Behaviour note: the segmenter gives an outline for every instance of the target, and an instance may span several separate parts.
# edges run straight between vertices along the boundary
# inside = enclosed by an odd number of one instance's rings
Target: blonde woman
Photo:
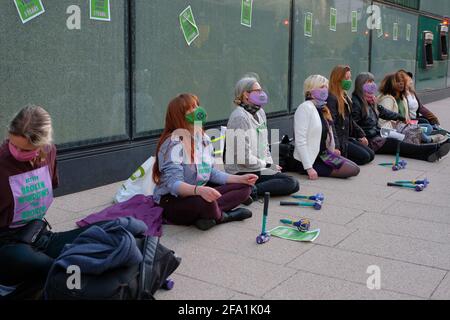
[[[43,108],[36,106],[29,106],[22,109],[11,121],[8,132],[8,137],[0,147],[0,285],[17,289],[8,296],[12,298],[28,298],[27,294],[34,294],[42,288],[54,259],[58,256],[64,245],[73,241],[84,229],[60,233],[51,233],[47,228],[47,224],[44,217],[53,200],[53,189],[58,186],[58,178],[56,164],[56,149],[52,141],[52,122],[49,114]]]
[[[328,96],[328,87],[329,81],[324,77],[320,75],[312,75],[305,80],[304,87],[304,93],[306,101],[301,104],[297,109],[294,118],[295,146],[294,155],[295,161],[294,170],[307,175],[312,180],[316,180],[319,176],[326,177],[346,178],[358,175],[360,171],[359,167],[351,161],[340,155],[340,152],[335,149],[335,142],[332,127],[332,118],[329,110],[326,104]]]

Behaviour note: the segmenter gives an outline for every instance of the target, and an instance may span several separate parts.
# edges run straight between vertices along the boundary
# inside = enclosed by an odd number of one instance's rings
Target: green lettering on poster
[[[23,24],[31,20],[44,13],[45,11],[44,7],[41,0],[14,0],[15,5],[19,14],[21,20]]]
[[[184,36],[185,40],[189,46],[199,35],[199,30],[195,22],[195,21],[191,7],[192,6],[189,6],[181,12],[179,16],[179,20],[180,26]]]
[[[90,19],[94,20],[107,21],[111,21],[110,10],[110,1],[108,0],[90,0]]]
[[[308,37],[312,37],[313,27],[313,15],[311,12],[307,12],[305,15],[304,30],[304,35]]]
[[[406,31],[406,39],[407,41],[411,41],[411,36],[412,28],[411,24],[407,24]]]
[[[242,0],[241,11],[241,25],[243,25],[251,28],[252,24],[252,10],[253,0]]]
[[[336,31],[337,29],[337,9],[335,8],[330,8],[330,30],[332,31]]]
[[[399,27],[398,23],[394,23],[393,28],[393,39],[394,41],[398,41]]]
[[[351,29],[352,32],[357,32],[358,30],[358,12],[356,11],[352,11]]]

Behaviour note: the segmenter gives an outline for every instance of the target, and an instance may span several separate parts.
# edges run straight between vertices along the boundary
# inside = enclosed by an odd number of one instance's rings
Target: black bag
[[[8,229],[4,231],[0,231],[0,236],[1,242],[8,243],[21,243],[25,244],[34,245],[41,236],[48,231],[49,223],[44,219],[37,219],[29,222],[25,225],[15,229],[8,228]]]
[[[129,267],[117,268],[106,272],[100,275],[81,274],[81,287],[79,290],[75,289],[69,289],[67,285],[67,281],[71,275],[66,273],[63,268],[54,266],[50,271],[44,291],[44,298],[48,300],[154,300],[153,294],[159,289],[164,287],[167,279],[177,268],[181,262],[181,258],[177,257],[172,250],[168,249],[159,243],[159,237],[143,237],[141,238],[136,238],[136,242],[144,257],[142,263]]]
[[[294,139],[289,139],[288,135],[284,135],[279,145],[279,165],[283,168],[283,172],[290,171],[295,171],[294,166],[295,168],[295,162],[294,155],[295,146],[293,140]]]

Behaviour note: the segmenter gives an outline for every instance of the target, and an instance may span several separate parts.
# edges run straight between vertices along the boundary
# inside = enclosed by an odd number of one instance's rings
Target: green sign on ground
[[[241,24],[245,26],[250,27],[252,26],[252,8],[253,0],[242,0],[241,13]]]
[[[23,23],[25,23],[31,20],[44,13],[45,11],[44,7],[41,1],[42,0],[14,0],[14,2],[22,22]]]
[[[284,239],[288,240],[306,242],[312,242],[317,239],[320,233],[320,229],[312,230],[305,232],[301,232],[299,231],[295,228],[284,226],[279,226],[269,231],[270,235]]]
[[[199,35],[199,30],[195,22],[195,21],[192,10],[190,5],[185,9],[183,10],[179,16],[179,22],[185,39],[188,45],[190,45]]]
[[[90,0],[90,19],[95,20],[107,21],[111,21],[110,10],[110,1],[108,0]]]
[[[336,31],[337,29],[337,9],[335,8],[330,8],[330,30],[332,31]]]
[[[358,30],[358,12],[356,11],[352,11],[352,13],[351,28],[352,32],[357,32]]]
[[[304,35],[308,37],[312,37],[313,27],[313,13],[309,12],[308,11],[305,15],[304,30]]]

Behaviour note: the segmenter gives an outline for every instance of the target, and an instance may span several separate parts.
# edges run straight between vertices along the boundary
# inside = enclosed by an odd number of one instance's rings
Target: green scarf
[[[398,105],[399,113],[401,116],[406,117],[406,107],[404,101],[404,99],[398,99],[396,100]]]

